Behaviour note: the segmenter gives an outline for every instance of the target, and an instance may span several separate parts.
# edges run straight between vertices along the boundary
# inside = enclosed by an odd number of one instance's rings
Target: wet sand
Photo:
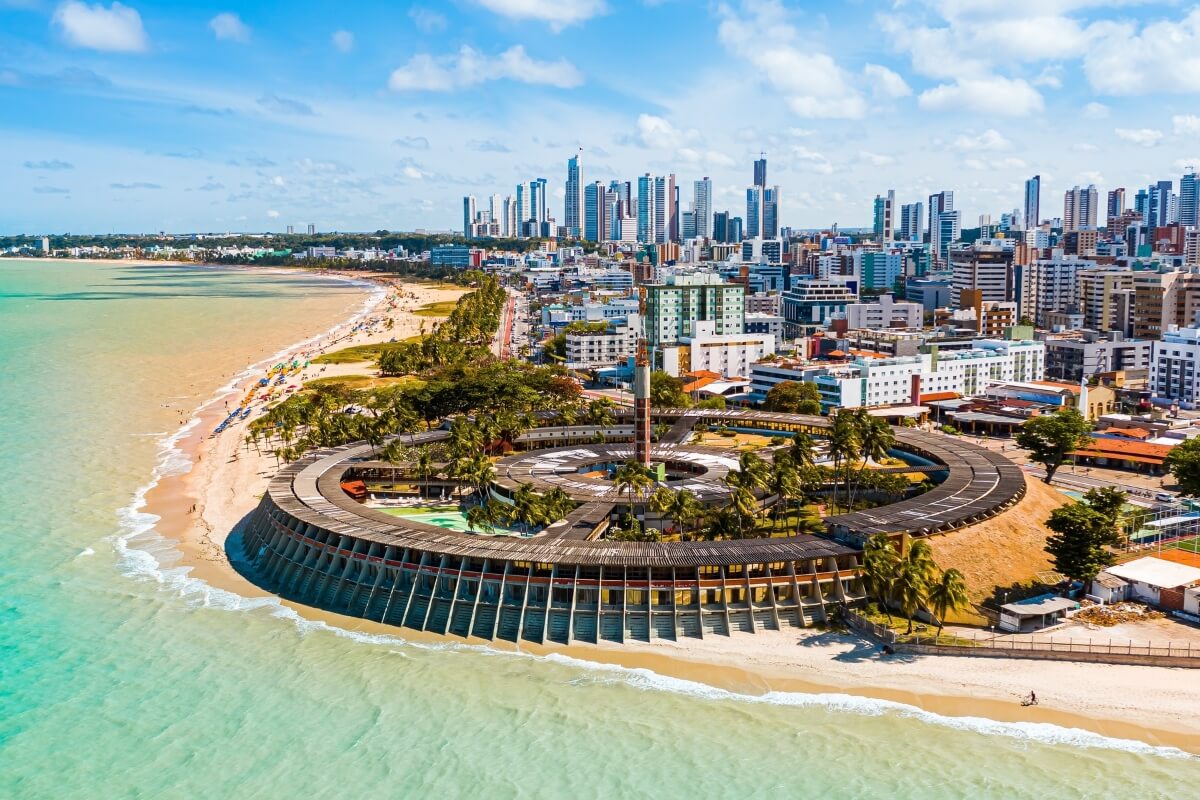
[[[634,669],[754,696],[775,692],[831,693],[893,701],[950,717],[980,717],[1001,722],[1046,723],[1200,753],[1200,694],[1194,691],[1196,672],[1186,669],[961,657],[881,658],[865,640],[822,632],[793,630],[654,644],[545,646],[442,637],[341,616],[284,601],[285,605],[306,619],[356,633],[450,646],[460,644],[535,655],[551,654]],[[274,458],[243,446],[243,426],[214,439],[207,436],[225,416],[224,399],[236,402],[245,392],[241,384],[227,395],[213,399],[198,411],[199,422],[178,446],[194,462],[191,472],[162,480],[147,496],[147,511],[162,518],[156,527],[161,535],[175,541],[192,576],[245,597],[270,597],[235,571],[225,555],[225,539],[257,505],[276,466]],[[405,283],[402,288],[419,296],[395,310],[393,329],[339,343],[338,347],[409,336],[435,320],[410,314],[425,303],[454,298],[463,292]],[[322,340],[342,337],[357,320],[384,313],[379,303]],[[1023,708],[1019,701],[1032,689],[1039,694],[1040,706]],[[363,372],[362,367],[339,365],[323,375]]]

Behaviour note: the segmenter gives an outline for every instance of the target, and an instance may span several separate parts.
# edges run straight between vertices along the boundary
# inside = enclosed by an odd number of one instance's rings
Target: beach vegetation
[[[935,562],[932,547],[924,540],[911,541],[903,553],[897,550],[892,541],[887,535],[880,533],[873,536],[865,542],[862,570],[862,580],[869,597],[873,597],[891,625],[891,609],[898,609],[907,621],[906,634],[912,635],[916,614],[921,611],[931,612],[936,619],[940,636],[947,614],[967,608],[970,603],[964,575],[956,569],[941,570]]]

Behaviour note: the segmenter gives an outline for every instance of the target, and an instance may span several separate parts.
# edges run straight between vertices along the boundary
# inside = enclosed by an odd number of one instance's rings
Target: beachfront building
[[[289,599],[361,619],[451,636],[543,643],[657,641],[808,627],[833,621],[840,607],[866,599],[860,575],[861,544],[876,533],[897,539],[959,529],[1010,509],[1025,493],[1021,470],[1002,456],[972,444],[913,429],[895,428],[896,448],[940,465],[946,479],[926,492],[880,509],[826,517],[827,536],[640,542],[604,538],[614,518],[628,512],[625,494],[602,468],[630,457],[634,414],[620,411],[612,425],[537,427],[516,438],[517,451],[497,460],[489,494],[496,502],[510,502],[525,486],[540,496],[559,489],[575,504],[574,510],[536,534],[520,536],[469,533],[431,521],[389,514],[372,505],[374,493],[395,493],[398,478],[413,482],[412,465],[380,461],[365,442],[315,452],[287,466],[272,480],[241,541],[247,574],[261,585]],[[650,456],[667,486],[686,486],[706,507],[728,503],[727,475],[738,468],[738,458],[671,442],[651,447]],[[828,418],[738,410],[653,409],[650,420],[682,442],[696,425],[728,426],[825,435]],[[440,428],[406,436],[406,444],[419,446],[449,439],[450,431]],[[636,501],[633,513],[648,520],[657,519],[645,499]],[[433,482],[453,491],[456,479],[438,478]]]

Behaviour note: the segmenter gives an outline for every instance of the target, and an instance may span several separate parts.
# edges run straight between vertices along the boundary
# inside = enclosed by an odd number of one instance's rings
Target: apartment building
[[[1121,331],[1109,331],[1082,330],[1047,336],[1043,341],[1046,351],[1045,373],[1049,378],[1066,382],[1077,383],[1096,374],[1118,371],[1139,372],[1149,371],[1152,352],[1152,341],[1125,339]]]

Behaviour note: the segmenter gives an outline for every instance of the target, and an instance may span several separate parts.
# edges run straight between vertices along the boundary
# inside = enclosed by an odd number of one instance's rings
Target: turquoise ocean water
[[[345,286],[229,271],[0,261],[0,798],[601,797],[1073,798],[1089,796],[1196,797],[1200,762],[1179,753],[1053,727],[946,718],[863,698],[798,694],[745,697],[643,672],[596,667],[562,658],[541,660],[452,643],[439,647],[346,634],[300,619],[271,601],[248,601],[207,587],[172,567],[170,543],[159,542],[130,504],[155,470],[164,436],[177,429],[179,406],[193,407],[253,355],[214,374],[214,349],[239,347],[362,300]]]

